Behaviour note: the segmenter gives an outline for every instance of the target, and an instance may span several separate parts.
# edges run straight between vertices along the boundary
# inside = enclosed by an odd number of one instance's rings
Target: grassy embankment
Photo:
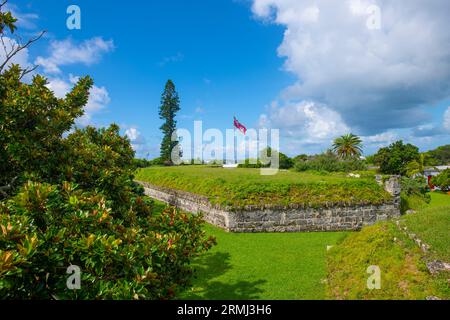
[[[392,197],[377,184],[373,176],[359,179],[348,178],[344,175],[321,175],[288,171],[282,172],[272,176],[261,176],[259,169],[235,169],[229,170],[221,168],[212,168],[204,166],[182,166],[169,168],[155,167],[142,169],[137,172],[136,179],[159,186],[196,193],[208,197],[211,203],[237,208],[249,205],[283,205],[296,204],[310,206],[320,206],[326,204],[378,204],[390,199]]]
[[[361,232],[351,234],[329,252],[328,261],[328,273],[327,296],[332,299],[425,299],[430,296],[436,296],[443,299],[450,299],[449,274],[444,272],[434,276],[430,274],[426,267],[426,263],[436,259],[446,262],[450,262],[450,196],[442,193],[432,193],[431,203],[426,206],[421,206],[417,213],[405,216],[400,219],[400,225],[408,228],[408,232],[416,234],[419,238],[431,247],[428,253],[422,252],[414,242],[392,222],[384,222],[371,227],[364,228]],[[369,274],[366,273],[367,267],[373,265],[379,266],[381,271],[381,290],[368,290],[366,284]]]

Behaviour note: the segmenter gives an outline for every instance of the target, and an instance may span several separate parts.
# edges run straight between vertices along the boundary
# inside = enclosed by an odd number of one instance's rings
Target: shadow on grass
[[[214,279],[228,272],[233,268],[229,261],[231,254],[223,252],[216,252],[207,254],[197,260],[194,266],[196,271],[193,281],[193,290],[190,289],[183,293],[181,299],[204,300],[256,300],[260,298],[260,294],[265,291],[258,287],[268,282],[265,280],[248,281],[242,280],[230,281],[230,279],[218,281]]]

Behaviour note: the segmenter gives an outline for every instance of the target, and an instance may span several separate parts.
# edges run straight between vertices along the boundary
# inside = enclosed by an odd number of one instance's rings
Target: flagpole
[[[234,152],[235,164],[239,163],[237,161],[237,140],[236,129],[234,126]]]

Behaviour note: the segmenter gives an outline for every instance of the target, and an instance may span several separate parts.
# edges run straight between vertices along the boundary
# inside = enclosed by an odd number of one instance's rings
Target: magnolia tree
[[[215,239],[208,238],[202,230],[201,216],[191,216],[169,208],[161,214],[155,214],[152,201],[143,196],[142,189],[133,182],[134,154],[129,140],[119,134],[119,126],[113,125],[105,129],[87,128],[73,130],[75,119],[82,116],[93,82],[89,77],[81,78],[63,100],[58,98],[47,88],[47,79],[37,74],[29,84],[21,80],[26,71],[13,64],[0,72],[0,263],[0,297],[7,299],[170,299],[187,286],[193,271],[190,266],[192,259],[211,247]],[[11,14],[1,12],[0,34],[14,33],[16,21]]]

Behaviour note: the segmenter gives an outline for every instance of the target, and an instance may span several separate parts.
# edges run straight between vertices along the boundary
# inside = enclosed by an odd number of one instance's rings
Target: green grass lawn
[[[215,168],[204,166],[180,166],[178,167],[152,167],[138,170],[136,176],[137,180],[148,182],[158,186],[191,192],[207,196],[212,203],[237,208],[247,205],[281,205],[298,204],[312,206],[327,204],[379,204],[392,198],[382,187],[377,184],[373,176],[359,179],[347,178],[344,174],[322,175],[289,171],[281,171],[277,174],[272,176],[262,176],[259,169],[231,169]]]
[[[429,205],[429,207],[435,207],[450,206],[450,195],[446,194],[448,193],[438,192],[432,192],[430,193],[431,197],[431,201]]]
[[[333,233],[247,234],[238,234],[228,233],[210,225],[205,226],[207,233],[216,237],[218,245],[196,261],[194,265],[197,270],[196,278],[193,282],[193,288],[182,294],[181,299],[226,299],[286,299],[290,300],[301,299],[325,299],[325,285],[323,281],[326,277],[326,250],[328,245],[333,245],[346,234],[337,232]]]

